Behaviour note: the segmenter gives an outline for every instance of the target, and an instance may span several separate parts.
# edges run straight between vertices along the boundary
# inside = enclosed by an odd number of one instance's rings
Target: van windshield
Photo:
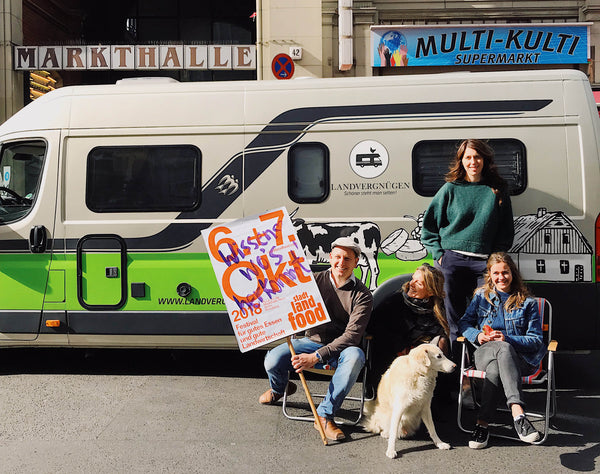
[[[44,141],[28,141],[26,142],[17,142],[3,145],[0,154],[0,222],[5,223],[16,221],[28,214],[35,200],[40,184],[40,177],[42,173],[46,146]]]

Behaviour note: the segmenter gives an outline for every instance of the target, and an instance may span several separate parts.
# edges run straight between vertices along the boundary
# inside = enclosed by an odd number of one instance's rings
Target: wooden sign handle
[[[322,425],[315,406],[307,384],[303,372],[301,372],[298,374],[307,397],[312,412],[314,416],[316,425],[323,441],[324,445],[329,445]],[[288,346],[292,356],[295,356],[296,354],[291,341],[291,337],[287,335],[286,339]]]

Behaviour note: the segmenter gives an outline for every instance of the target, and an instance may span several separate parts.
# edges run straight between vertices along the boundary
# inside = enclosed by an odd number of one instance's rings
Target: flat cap
[[[344,247],[353,250],[357,257],[361,255],[361,248],[352,238],[348,237],[339,237],[332,243],[331,247],[332,251],[334,247]]]

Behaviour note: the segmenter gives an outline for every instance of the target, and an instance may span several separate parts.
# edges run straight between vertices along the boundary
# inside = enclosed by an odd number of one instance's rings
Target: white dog
[[[408,355],[397,357],[383,376],[379,384],[374,412],[365,423],[365,427],[369,432],[380,433],[382,437],[389,439],[386,454],[390,459],[396,457],[395,442],[397,437],[407,437],[415,433],[423,421],[435,445],[440,449],[451,449],[450,445],[441,441],[436,432],[431,413],[431,402],[438,372],[450,373],[455,369],[456,365],[445,357],[434,341],[428,344],[422,344],[412,349]]]

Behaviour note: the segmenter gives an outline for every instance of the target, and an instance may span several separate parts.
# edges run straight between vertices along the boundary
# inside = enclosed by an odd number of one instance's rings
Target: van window
[[[197,147],[190,145],[166,145],[164,146],[140,146],[96,147],[88,153],[86,188],[86,206],[94,212],[149,212],[170,211],[177,212],[195,210],[201,203],[201,153]]]
[[[46,149],[46,142],[40,141],[15,142],[2,146],[0,154],[0,170],[2,174],[0,178],[0,222],[5,223],[13,222],[20,219],[29,213],[38,194]]]
[[[290,147],[288,154],[288,195],[295,203],[316,203],[324,201],[329,196],[329,150],[323,143],[299,143]]]
[[[431,140],[418,142],[414,147],[412,153],[412,164],[413,188],[420,196],[433,197],[445,182],[444,177],[449,170],[450,165],[462,140]],[[525,145],[517,139],[488,139],[488,143],[495,152],[494,161],[501,176],[507,181],[510,195],[520,195],[526,188],[526,155]]]

